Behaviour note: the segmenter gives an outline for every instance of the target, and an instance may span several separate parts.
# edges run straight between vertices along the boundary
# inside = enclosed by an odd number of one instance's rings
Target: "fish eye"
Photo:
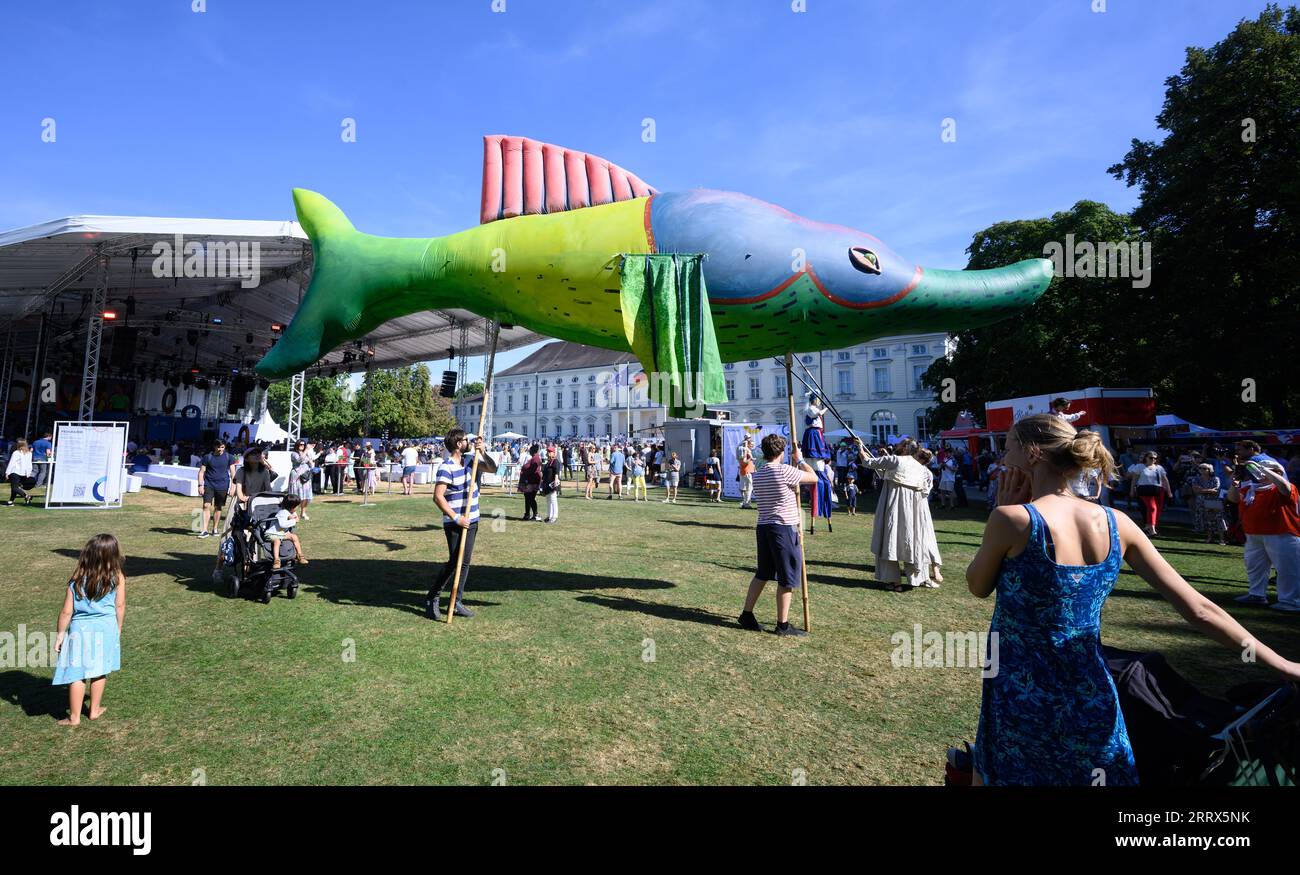
[[[850,261],[854,268],[862,272],[872,274],[881,274],[881,269],[878,256],[871,250],[864,247],[856,246],[849,248],[848,252]]]

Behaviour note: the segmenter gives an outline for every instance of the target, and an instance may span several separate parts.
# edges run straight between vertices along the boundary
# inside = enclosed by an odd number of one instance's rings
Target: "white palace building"
[[[642,369],[636,356],[555,340],[495,376],[490,432],[512,431],[532,437],[603,438],[628,434],[652,436],[665,419],[665,408],[648,401],[643,383],[629,392],[620,389],[630,383],[635,386]],[[921,377],[934,361],[950,354],[950,340],[947,334],[935,333],[882,338],[844,349],[798,355],[851,426],[880,443],[906,434],[923,440],[930,437],[925,416],[935,397],[920,384]],[[724,364],[728,404],[710,405],[710,409],[728,411],[733,420],[766,423],[785,422],[788,418],[784,366],[774,358]],[[477,427],[482,401],[481,393],[456,400],[452,411],[461,426],[472,431]],[[804,387],[796,381],[796,403],[802,408]],[[827,430],[841,427],[828,418]]]

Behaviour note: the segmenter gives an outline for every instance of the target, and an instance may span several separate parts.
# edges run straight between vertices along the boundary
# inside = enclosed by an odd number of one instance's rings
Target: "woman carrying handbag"
[[[535,521],[539,520],[538,513],[537,496],[542,480],[542,465],[539,455],[539,447],[536,443],[529,447],[529,458],[521,468],[518,486],[525,499],[524,521]]]

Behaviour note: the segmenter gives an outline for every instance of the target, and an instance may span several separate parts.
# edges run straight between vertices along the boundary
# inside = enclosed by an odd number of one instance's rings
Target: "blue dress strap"
[[[1033,547],[1042,555],[1049,558],[1054,554],[1054,548],[1050,540],[1050,533],[1041,514],[1032,503],[1026,503],[1022,505],[1027,511],[1030,517],[1031,525],[1026,551]],[[1049,554],[1048,549],[1053,547],[1053,553]]]
[[[1109,507],[1103,506],[1105,512],[1107,517],[1109,530],[1109,550],[1106,561],[1118,563],[1122,557],[1122,550],[1118,534],[1118,530],[1113,509]]]

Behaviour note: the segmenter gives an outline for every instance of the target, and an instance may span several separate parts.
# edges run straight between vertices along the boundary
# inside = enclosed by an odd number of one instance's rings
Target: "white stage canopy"
[[[42,372],[79,372],[84,368],[92,303],[99,297],[118,318],[104,322],[99,373],[142,376],[144,371],[170,374],[198,368],[201,376],[220,379],[249,372],[277,337],[272,325],[288,326],[311,277],[312,256],[310,242],[296,221],[86,215],[66,218],[0,233],[0,378],[31,368],[45,327],[47,356]],[[330,352],[307,371],[308,375],[364,371],[367,349],[374,348],[373,366],[388,367],[447,358],[449,347],[468,356],[485,354],[485,320],[465,310],[451,309],[415,314],[385,323],[362,341]],[[155,276],[155,245],[175,249],[177,234],[185,244],[199,244],[210,276]],[[545,339],[519,327],[502,327],[498,349],[504,351]],[[254,279],[231,263],[238,251],[250,256],[256,243],[260,275]],[[129,352],[112,353],[115,336],[133,344]],[[113,359],[132,367],[108,368]],[[107,291],[95,294],[101,281]]]

